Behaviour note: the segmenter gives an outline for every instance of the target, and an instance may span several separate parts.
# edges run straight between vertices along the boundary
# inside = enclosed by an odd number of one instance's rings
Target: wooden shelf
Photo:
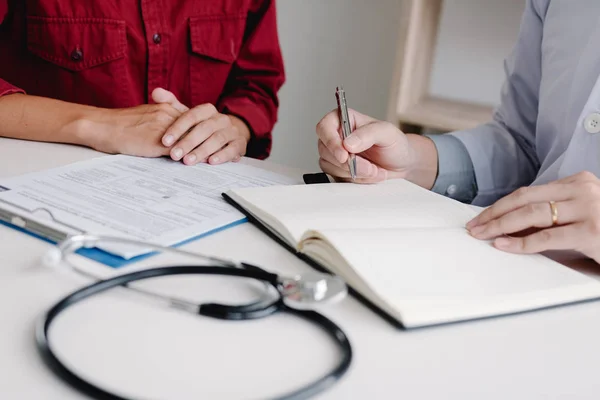
[[[491,120],[493,112],[493,107],[486,105],[433,97],[429,94],[430,84],[430,79],[437,41],[438,29],[444,3],[443,0],[403,0],[401,15],[399,38],[396,50],[396,66],[392,82],[392,87],[387,120],[398,125],[411,125],[443,131],[451,131],[471,128]]]
[[[453,131],[473,128],[477,126],[491,121],[493,113],[493,107],[489,106],[458,101],[454,100],[430,97],[426,97],[417,103],[407,107],[397,113],[396,118],[403,123],[411,124],[430,128],[442,131]]]

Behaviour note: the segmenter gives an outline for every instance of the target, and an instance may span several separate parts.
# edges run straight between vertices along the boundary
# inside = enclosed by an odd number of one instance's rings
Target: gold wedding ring
[[[550,201],[549,203],[551,211],[552,221],[552,225],[556,225],[558,222],[558,210],[555,202],[554,201]]]

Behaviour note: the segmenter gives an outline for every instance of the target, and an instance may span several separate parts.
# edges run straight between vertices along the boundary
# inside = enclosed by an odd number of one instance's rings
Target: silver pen
[[[343,138],[345,139],[351,135],[352,131],[348,112],[346,99],[345,94],[344,88],[340,86],[336,88],[336,96],[338,107],[338,111]],[[353,181],[356,179],[356,172],[357,168],[356,163],[356,158],[354,154],[350,154],[348,162],[351,177]]]

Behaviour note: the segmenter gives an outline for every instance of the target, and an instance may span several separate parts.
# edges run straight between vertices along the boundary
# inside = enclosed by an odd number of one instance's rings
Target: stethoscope
[[[305,399],[327,390],[347,372],[352,360],[352,347],[347,337],[340,327],[323,315],[311,309],[315,305],[341,299],[348,293],[345,283],[338,277],[319,273],[290,277],[283,277],[252,265],[199,254],[172,247],[165,247],[143,242],[113,237],[85,235],[71,236],[50,249],[44,258],[44,264],[51,266],[65,264],[75,271],[96,281],[68,295],[51,307],[39,320],[36,330],[37,347],[45,363],[56,375],[75,388],[95,399],[124,400],[128,399],[91,383],[75,373],[59,360],[50,344],[48,333],[52,324],[60,314],[73,305],[115,287],[124,287],[162,302],[168,306],[194,314],[212,318],[237,321],[264,318],[282,312],[302,318],[322,328],[334,341],[341,351],[341,360],[333,369],[320,378],[305,386],[278,397],[276,399]],[[181,298],[166,296],[132,286],[133,282],[152,278],[177,275],[217,275],[246,278],[263,284],[266,290],[259,300],[246,305],[231,305],[212,303],[197,304]],[[151,251],[174,254],[203,260],[205,265],[177,265],[144,269],[101,280],[70,263],[70,256],[82,248],[90,248],[109,243],[142,247]]]

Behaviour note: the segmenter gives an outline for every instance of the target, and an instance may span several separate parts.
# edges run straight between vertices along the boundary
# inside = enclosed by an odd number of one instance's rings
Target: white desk
[[[600,303],[591,303],[523,315],[406,332],[397,330],[350,297],[342,303],[320,310],[345,329],[354,347],[354,359],[351,369],[341,382],[319,398],[325,399],[554,399],[597,399],[600,395]],[[226,322],[209,320],[143,303],[120,290],[69,310],[57,323],[54,342],[66,359],[102,383],[122,390],[124,394],[174,399],[235,398],[256,399],[284,392],[319,374],[337,359],[328,339],[303,321],[281,316],[250,322]],[[86,282],[80,278],[41,266],[38,260],[50,245],[0,225],[0,399],[83,399],[79,393],[64,385],[42,363],[35,348],[33,329],[36,318],[59,298]],[[310,269],[248,223],[191,243],[187,248],[207,253],[242,259],[278,272],[296,272]],[[0,177],[6,177],[98,156],[96,152],[76,147],[0,139]],[[178,278],[162,284],[165,290],[199,293],[212,290],[224,294],[228,288],[215,283],[209,287],[195,278],[184,280]]]

